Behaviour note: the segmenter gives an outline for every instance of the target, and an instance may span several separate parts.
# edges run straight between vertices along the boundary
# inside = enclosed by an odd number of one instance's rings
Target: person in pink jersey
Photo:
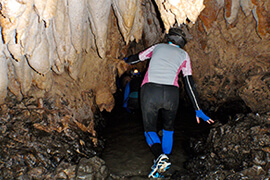
[[[173,143],[174,124],[179,104],[179,93],[178,76],[180,72],[182,72],[184,79],[186,90],[194,108],[195,109],[197,122],[200,123],[200,118],[210,124],[215,122],[204,114],[199,104],[197,92],[193,82],[191,63],[189,55],[183,48],[187,42],[185,33],[179,28],[171,28],[167,35],[168,43],[162,43],[154,45],[143,51],[137,54],[132,55],[125,59],[126,63],[130,64],[134,64],[145,60],[150,59],[149,65],[141,85],[140,96],[140,100],[146,141],[155,157],[154,164],[148,178],[159,178],[163,176],[164,172],[170,168],[171,164],[168,157],[172,151]],[[157,133],[157,121],[159,112],[161,113],[163,120],[163,134],[161,139]]]

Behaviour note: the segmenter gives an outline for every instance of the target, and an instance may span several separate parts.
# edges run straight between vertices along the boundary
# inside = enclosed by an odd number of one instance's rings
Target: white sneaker
[[[169,159],[167,155],[163,154],[161,154],[154,162],[153,166],[151,168],[152,170],[148,176],[150,178],[159,178],[163,177],[162,174],[163,173],[170,168],[171,164],[171,162],[169,162]]]

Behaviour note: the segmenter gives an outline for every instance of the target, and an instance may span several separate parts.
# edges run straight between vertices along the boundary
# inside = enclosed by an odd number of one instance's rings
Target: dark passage
[[[102,159],[104,159],[110,171],[112,179],[148,179],[147,177],[153,164],[154,156],[150,151],[145,139],[142,120],[140,110],[132,113],[129,113],[119,105],[110,113],[104,115],[107,120],[107,127],[105,130],[104,138],[106,139],[105,145],[105,149],[102,155]],[[178,115],[175,122],[174,143],[172,153],[170,157],[172,165],[168,173],[169,173],[170,179],[177,179],[178,173],[184,174],[188,172],[185,172],[184,163],[192,154],[195,148],[204,148],[202,147],[195,147],[191,150],[192,145],[190,139],[190,138],[194,138],[198,139],[206,137],[209,132],[210,126],[203,122],[200,125],[196,124],[195,113],[192,107],[180,106]],[[162,122],[160,118],[158,122]]]
[[[250,111],[242,101],[236,100],[214,106],[212,106],[217,108],[210,108],[211,105],[204,105],[208,115],[215,120],[215,124],[210,125],[202,120],[200,124],[197,124],[194,109],[185,92],[180,89],[180,100],[178,112],[175,122],[173,149],[170,158],[172,165],[167,173],[166,171],[167,179],[202,179],[198,175],[205,173],[205,167],[207,163],[199,162],[208,157],[210,152],[211,156],[214,153],[209,149],[212,143],[206,142],[210,135],[211,129],[215,129],[212,134],[229,121],[238,113],[247,113]],[[105,161],[110,173],[110,177],[113,179],[147,179],[149,173],[153,164],[154,156],[147,145],[144,134],[143,123],[141,115],[141,110],[137,109],[130,112],[123,107],[124,98],[124,87],[115,94],[116,103],[115,107],[111,113],[103,113],[107,123],[103,133],[105,141],[105,147],[101,157]],[[216,156],[217,160],[214,166],[217,169],[220,165],[219,158],[221,157]],[[159,115],[158,125],[160,131],[162,120]],[[158,136],[162,136],[161,131]],[[199,157],[199,161],[195,159]],[[231,131],[229,134],[232,136]]]

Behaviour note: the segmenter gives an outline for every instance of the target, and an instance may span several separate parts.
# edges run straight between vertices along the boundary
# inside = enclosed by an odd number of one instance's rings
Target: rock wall
[[[129,68],[121,59],[126,55],[129,43],[133,41],[137,42],[142,38],[143,30],[150,31],[149,34],[144,33],[144,38],[147,45],[157,42],[160,38],[152,38],[153,35],[159,34],[159,22],[156,17],[153,5],[150,1],[130,0],[126,1],[104,0],[100,1],[84,0],[80,1],[72,0],[48,0],[44,1],[38,0],[21,1],[15,0],[1,0],[1,12],[0,19],[1,25],[0,60],[0,104],[4,103],[6,97],[12,94],[16,96],[19,101],[25,97],[32,96],[37,99],[42,98],[50,98],[58,104],[67,102],[71,109],[74,109],[78,118],[88,118],[90,113],[96,109],[111,111],[114,105],[114,101],[113,94],[116,90],[116,77],[119,76]],[[148,23],[143,22],[148,19]]]
[[[78,1],[72,0],[30,0],[26,1],[12,0],[1,0],[1,11],[0,20],[1,24],[0,61],[0,104],[4,103],[6,96],[15,95],[19,101],[24,97],[31,96],[37,98],[51,98],[58,104],[65,102],[73,109],[77,118],[88,118],[97,109],[111,111],[114,105],[113,94],[116,90],[116,77],[119,76],[129,68],[121,59],[131,53],[135,53],[153,44],[161,41],[164,34],[171,25],[185,23],[189,26],[193,38],[188,44],[186,48],[192,59],[193,69],[199,92],[203,101],[218,104],[226,101],[231,98],[242,98],[253,111],[269,111],[268,98],[269,100],[269,11],[269,1],[257,0],[224,0],[197,0],[192,3],[188,1],[136,0],[117,1],[113,0],[103,0],[99,1],[87,0]],[[159,12],[163,25],[158,18]],[[164,30],[160,27],[164,26]]]
[[[270,45],[270,28],[269,15],[270,2],[257,0],[247,1],[240,0],[234,1],[228,0],[224,1],[206,0],[205,3],[206,8],[202,11],[196,24],[192,28],[193,40],[188,43],[186,48],[190,55],[192,60],[195,79],[198,84],[199,93],[203,101],[211,102],[217,106],[231,99],[237,99],[241,98],[252,111],[257,112],[266,112],[270,110],[269,102],[270,90],[270,78],[269,74],[270,66],[270,60],[269,62],[270,53],[269,49]]]

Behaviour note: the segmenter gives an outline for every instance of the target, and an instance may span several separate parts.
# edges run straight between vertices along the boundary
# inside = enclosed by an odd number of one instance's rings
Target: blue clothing
[[[124,93],[123,107],[127,109],[128,112],[131,112],[132,110],[139,109],[140,105],[139,104],[139,95],[140,87],[142,80],[142,76],[134,76],[136,77],[132,77],[132,78],[126,85]]]

